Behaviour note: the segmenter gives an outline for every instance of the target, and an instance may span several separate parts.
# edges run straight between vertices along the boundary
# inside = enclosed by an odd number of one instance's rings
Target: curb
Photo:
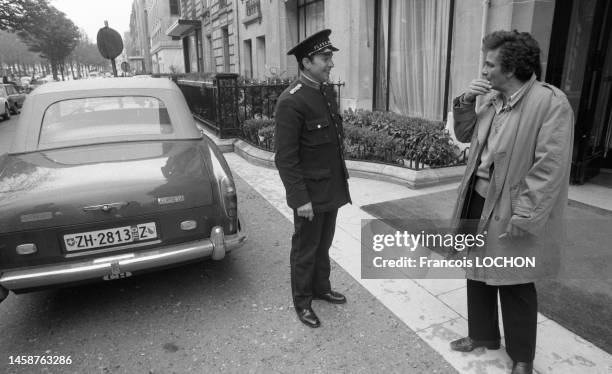
[[[347,160],[346,163],[350,176],[388,182],[401,185],[413,189],[417,189],[458,182],[462,179],[465,171],[465,165],[443,168],[421,170],[417,171],[397,166],[378,163],[352,160]],[[196,122],[202,133],[214,141],[223,153],[234,152],[251,164],[272,169],[276,169],[274,161],[274,153],[260,149],[240,139],[220,139],[204,126],[196,119]]]
[[[357,177],[394,183],[416,189],[451,183],[460,181],[464,174],[465,170],[465,166],[459,166],[436,169],[429,169],[417,171],[392,165],[352,160],[346,160],[347,168],[351,177]],[[262,150],[242,140],[238,139],[233,142],[234,152],[251,164],[268,168],[276,169],[274,162],[274,153]]]

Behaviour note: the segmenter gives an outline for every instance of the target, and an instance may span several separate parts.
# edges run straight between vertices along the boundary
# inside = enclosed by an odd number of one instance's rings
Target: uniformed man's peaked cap
[[[330,43],[329,36],[331,33],[331,29],[324,29],[310,36],[302,41],[287,52],[287,55],[295,55],[298,60],[304,57],[308,57],[320,53],[327,53],[339,50]]]

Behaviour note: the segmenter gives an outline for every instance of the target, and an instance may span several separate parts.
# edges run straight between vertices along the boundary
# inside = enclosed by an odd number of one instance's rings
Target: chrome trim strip
[[[81,257],[94,254],[102,253],[115,252],[119,250],[122,250],[147,246],[161,243],[161,240],[150,240],[152,241],[135,242],[122,246],[109,247],[91,250],[83,250],[76,252],[69,252],[65,254],[65,258],[70,258]]]
[[[100,263],[111,262],[115,261],[130,258],[132,258],[136,255],[133,253],[128,253],[130,254],[119,255],[110,257],[106,257],[97,259],[94,259],[93,262],[95,264]]]
[[[209,239],[188,242],[127,254],[122,256],[134,255],[124,258],[120,256],[108,256],[108,262],[102,262],[105,258],[91,259],[63,264],[40,266],[26,269],[3,272],[0,276],[0,286],[10,290],[16,290],[57,285],[100,278],[113,273],[113,268],[118,266],[121,272],[131,272],[177,264],[200,258],[206,258],[212,255],[214,247]],[[225,236],[225,245],[228,251],[241,247],[247,239],[246,233],[242,230],[236,234]]]
[[[115,202],[113,203],[109,203],[97,205],[88,206],[81,208],[85,211],[94,211],[101,210],[105,212],[107,212],[115,208],[115,209],[119,209],[129,205],[129,202]]]

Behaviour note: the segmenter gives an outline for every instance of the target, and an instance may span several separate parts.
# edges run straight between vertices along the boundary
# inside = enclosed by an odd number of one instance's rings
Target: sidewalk
[[[509,373],[512,362],[503,349],[495,351],[477,350],[469,354],[451,351],[448,344],[451,340],[467,335],[467,321],[465,280],[415,280],[407,279],[381,280],[361,279],[360,239],[361,233],[361,220],[376,218],[361,210],[361,206],[453,189],[457,187],[457,183],[441,186],[414,190],[395,184],[360,178],[350,178],[350,185],[353,204],[342,208],[339,213],[335,238],[330,253],[332,259],[432,347],[461,373]],[[535,367],[537,373],[612,373],[612,356],[551,320],[539,314],[538,340]],[[225,153],[232,171],[245,180],[288,219],[292,221],[292,211],[286,206],[284,189],[276,170],[253,165],[234,153]]]

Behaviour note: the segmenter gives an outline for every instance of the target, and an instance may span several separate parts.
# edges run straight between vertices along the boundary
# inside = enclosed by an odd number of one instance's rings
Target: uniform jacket
[[[537,81],[532,77],[528,90],[512,109],[507,121],[503,126],[510,126],[494,151],[494,165],[490,183],[478,228],[478,232],[486,234],[487,246],[471,248],[468,252],[468,258],[495,256],[535,257],[536,267],[515,268],[509,267],[467,268],[467,277],[494,285],[517,284],[530,282],[553,275],[559,264],[559,247],[565,236],[564,210],[566,205],[573,143],[574,117],[572,109],[564,93],[552,85]],[[477,112],[474,104],[464,104],[456,97],[453,107],[455,135],[460,142],[471,142],[470,153],[465,174],[459,188],[459,196],[453,215],[455,228],[464,216],[468,198],[472,192],[475,173],[495,112],[492,102],[496,94],[492,93],[483,98],[483,103]],[[509,230],[510,224],[529,232],[522,238],[498,237]]]
[[[289,207],[295,209],[311,201],[315,213],[333,210],[351,201],[348,186],[348,173],[343,156],[343,138],[342,119],[338,112],[337,104],[330,87],[322,90],[302,76],[288,87],[280,96],[276,106],[275,121],[275,142],[276,149],[275,162],[286,191],[286,196]]]

